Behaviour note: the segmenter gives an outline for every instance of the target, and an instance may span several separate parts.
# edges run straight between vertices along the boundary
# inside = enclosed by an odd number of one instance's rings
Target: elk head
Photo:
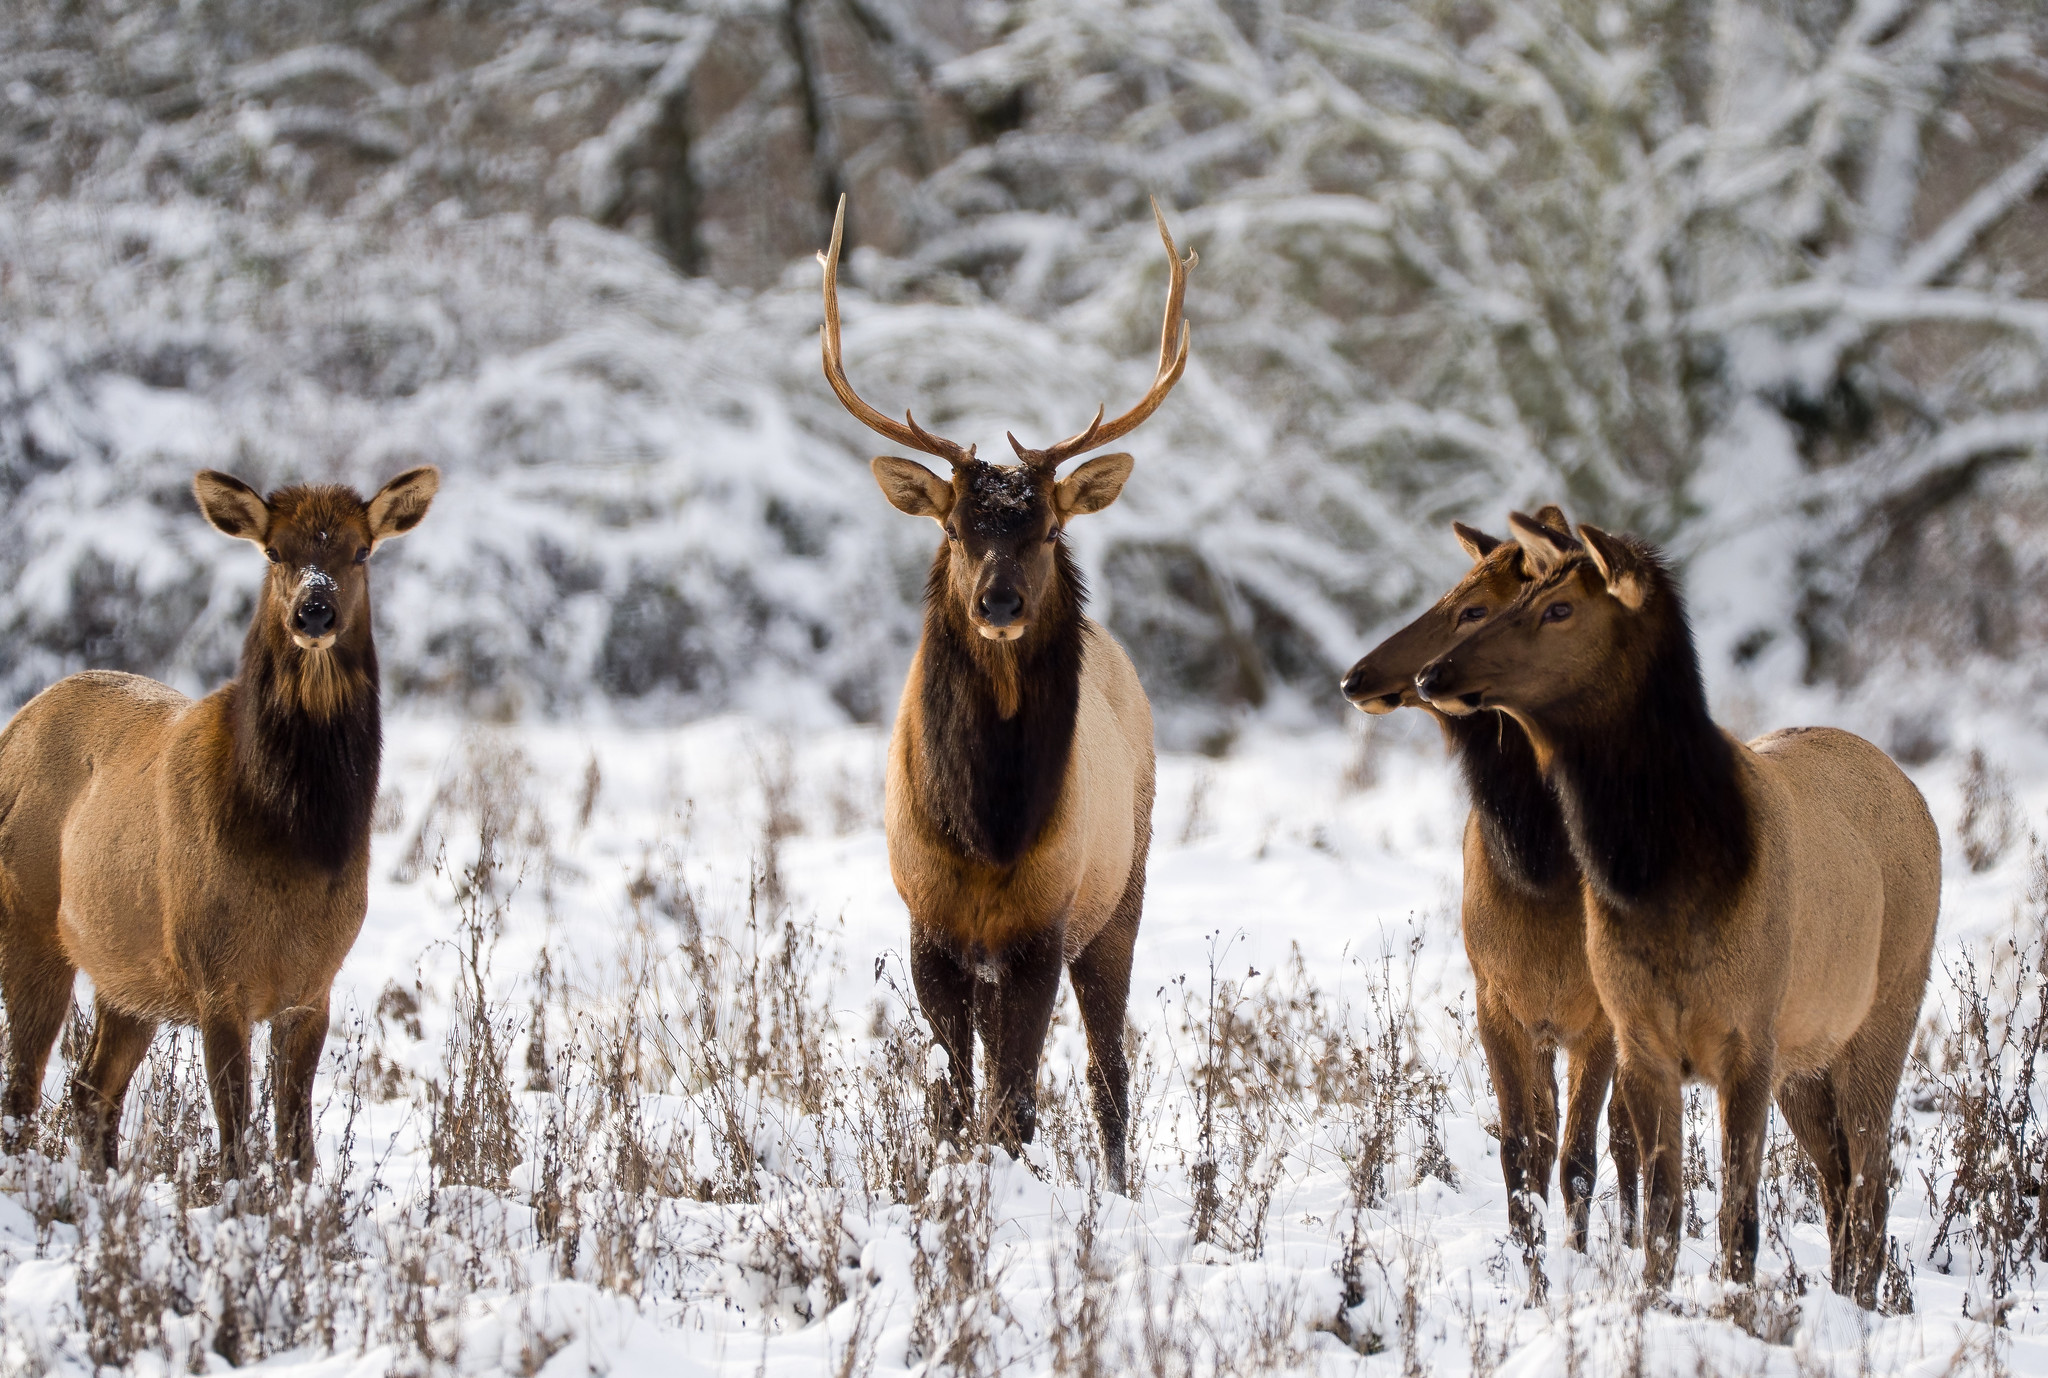
[[[1513,604],[1424,668],[1415,681],[1422,698],[1444,713],[1457,717],[1491,707],[1507,711],[1528,726],[1571,704],[1591,706],[1627,693],[1640,676],[1640,660],[1668,618],[1651,616],[1650,593],[1665,582],[1661,564],[1649,549],[1586,524],[1579,527],[1580,541],[1519,513],[1510,516],[1511,530],[1534,576]]]
[[[1068,520],[1104,509],[1116,500],[1134,465],[1131,454],[1098,455],[1062,479],[1056,475],[1061,463],[1116,441],[1149,418],[1183,374],[1191,336],[1182,314],[1187,272],[1198,262],[1192,251],[1182,260],[1155,202],[1155,218],[1170,261],[1170,279],[1155,380],[1141,401],[1119,417],[1105,421],[1102,407],[1085,430],[1044,449],[1029,449],[1009,434],[1018,465],[998,465],[976,459],[975,449],[928,433],[907,410],[900,423],[863,401],[848,383],[842,361],[836,281],[846,206],[842,195],[824,265],[823,363],[827,381],[848,412],[894,443],[946,461],[952,473],[944,479],[919,463],[892,456],[875,457],[871,466],[885,497],[901,512],[935,519],[947,540],[947,590],[956,607],[980,636],[994,642],[1019,641],[1033,624],[1056,577],[1055,553]]]
[[[1454,521],[1453,532],[1474,563],[1468,574],[1419,617],[1381,643],[1353,666],[1340,683],[1345,696],[1364,713],[1378,715],[1422,703],[1414,682],[1418,672],[1515,600],[1534,574],[1520,546]],[[1534,520],[1561,536],[1570,528],[1563,510],[1552,504],[1541,509]]]
[[[263,497],[242,481],[218,471],[201,471],[192,485],[202,513],[217,530],[260,547],[271,565],[263,597],[264,611],[293,645],[308,653],[324,653],[368,624],[366,564],[371,553],[386,540],[411,530],[423,518],[439,485],[439,472],[433,467],[419,467],[398,476],[365,502],[352,490],[342,486],[290,486]]]

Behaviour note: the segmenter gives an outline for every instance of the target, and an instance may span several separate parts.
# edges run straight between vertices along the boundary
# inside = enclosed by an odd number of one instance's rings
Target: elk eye
[[[369,557],[370,551],[368,547],[360,547],[354,557],[354,563],[360,565],[365,563]]]
[[[1459,622],[1464,623],[1470,623],[1482,619],[1487,615],[1487,611],[1483,606],[1473,605],[1463,609],[1459,615]]]
[[[264,553],[268,561],[274,564],[281,563],[281,557],[276,549],[266,547]]]
[[[1045,539],[1047,544],[1057,543],[1060,533],[1060,528],[1054,527],[1048,533]]]
[[[1560,622],[1567,619],[1572,615],[1573,609],[1571,604],[1567,602],[1558,602],[1549,606],[1543,614],[1542,620],[1546,623]]]
[[[950,541],[957,542],[959,538],[956,529],[950,526],[944,528],[946,538]]]

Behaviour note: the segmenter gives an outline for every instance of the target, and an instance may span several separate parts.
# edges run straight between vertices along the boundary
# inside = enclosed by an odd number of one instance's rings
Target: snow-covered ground
[[[1614,1242],[1609,1165],[1589,1256],[1568,1254],[1554,1198],[1542,1306],[1512,1246],[1456,915],[1462,799],[1431,731],[1400,719],[1318,736],[1245,735],[1225,758],[1163,757],[1147,907],[1132,988],[1135,1200],[1095,1188],[1078,1027],[1065,994],[1041,1077],[1044,1130],[1020,1163],[992,1150],[957,1159],[920,1137],[919,1051],[904,1016],[906,918],[889,882],[879,812],[883,734],[859,727],[792,738],[756,720],[723,717],[672,731],[402,720],[390,728],[369,921],[335,991],[334,1034],[320,1088],[322,1185],[295,1208],[346,1199],[340,1238],[291,1254],[261,1222],[180,1188],[193,1160],[139,1188],[83,1184],[64,1161],[9,1158],[0,1177],[0,1373],[86,1373],[95,1353],[148,1373],[224,1366],[219,1349],[276,1372],[760,1373],[949,1372],[2048,1373],[2043,1294],[2022,1270],[2001,1331],[1983,1324],[1990,1273],[1965,1236],[1933,1251],[1938,1203],[1953,1167],[1930,1082],[1910,1070],[1898,1122],[1906,1156],[1891,1221],[1913,1311],[1869,1316],[1826,1291],[1826,1240],[1785,1154],[1767,1189],[1761,1301],[1744,1329],[1713,1271],[1713,1191],[1700,1184],[1675,1288],[1643,1305],[1635,1256]],[[1926,1056],[1955,1018],[1948,968],[2040,928],[2025,840],[1980,874],[1957,851],[1963,765],[1954,752],[1919,772],[1951,853]],[[495,1189],[427,1143],[459,1117],[464,1047],[476,1041],[459,993],[474,932],[516,1130]],[[194,1096],[190,1035],[163,1041],[146,1077]],[[2048,776],[2014,752],[2019,819],[2041,818]],[[1363,1164],[1376,1128],[1394,1136],[1378,1199]],[[474,870],[480,828],[494,835],[495,878]],[[130,1102],[130,1125],[167,1103],[142,1086]],[[538,1078],[526,1051],[539,1028],[554,1071]],[[626,1191],[628,1148],[655,1166]]]

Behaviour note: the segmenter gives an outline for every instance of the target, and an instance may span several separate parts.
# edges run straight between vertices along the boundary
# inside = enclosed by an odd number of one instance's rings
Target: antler
[[[846,196],[840,195],[829,250],[818,257],[823,266],[824,325],[822,331],[823,366],[826,378],[839,400],[852,415],[873,430],[896,443],[941,458],[958,467],[974,460],[975,447],[961,445],[924,431],[907,409],[903,423],[893,420],[861,399],[847,380],[841,354],[840,322],[836,292],[837,270],[842,241]]]
[[[1126,412],[1105,424],[1101,405],[1092,423],[1083,431],[1042,450],[1027,450],[1012,433],[1007,437],[1022,462],[1037,467],[1055,467],[1066,460],[1115,441],[1139,426],[1160,406],[1185,370],[1190,344],[1190,330],[1182,316],[1187,274],[1198,262],[1198,256],[1192,249],[1182,261],[1155,197],[1152,204],[1159,233],[1170,259],[1169,289],[1162,328],[1159,360],[1154,382],[1143,398]]]

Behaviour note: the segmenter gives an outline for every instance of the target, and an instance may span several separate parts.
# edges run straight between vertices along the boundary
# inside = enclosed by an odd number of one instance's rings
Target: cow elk
[[[1585,954],[1585,917],[1580,878],[1557,802],[1521,729],[1492,711],[1455,717],[1425,705],[1414,687],[1417,673],[1519,597],[1533,570],[1519,545],[1456,523],[1453,530],[1474,563],[1467,575],[1424,613],[1364,656],[1343,679],[1344,694],[1362,711],[1378,715],[1420,705],[1435,716],[1465,779],[1472,804],[1465,830],[1461,929],[1475,980],[1477,1026],[1499,1106],[1501,1159],[1513,1229],[1527,1250],[1543,1239],[1539,1204],[1548,1195],[1551,1170],[1559,1155],[1555,1050],[1564,1048],[1568,1068],[1561,1183],[1573,1248],[1585,1251],[1597,1168],[1597,1132],[1617,1058],[1612,1027],[1599,1001]],[[1634,1239],[1638,1163],[1630,1123],[1618,1097],[1609,1105],[1609,1147],[1615,1166],[1623,1236]],[[1569,532],[1564,513],[1553,505],[1535,518],[1552,530]]]
[[[973,1045],[978,1033],[990,1070],[989,1126],[1012,1152],[1034,1137],[1035,1081],[1063,964],[1071,975],[1089,1048],[1089,1081],[1109,1180],[1124,1190],[1128,1080],[1123,1038],[1132,955],[1142,908],[1155,783],[1150,707],[1129,658],[1108,632],[1084,615],[1085,589],[1062,534],[1069,520],[1110,506],[1134,467],[1130,454],[1099,455],[1060,479],[1060,464],[1124,437],[1152,414],[1183,374],[1190,344],[1182,309],[1188,269],[1154,208],[1171,267],[1157,371],[1151,388],[1132,409],[1045,449],[1029,449],[1010,436],[1019,464],[999,466],[905,418],[898,422],[865,403],[846,381],[835,283],[845,217],[843,198],[824,263],[823,365],[827,380],[847,411],[896,444],[948,462],[949,478],[903,458],[878,457],[871,467],[886,497],[901,512],[933,519],[945,533],[927,578],[923,633],[904,688],[889,750],[885,810],[892,877],[911,915],[912,986],[951,1066],[939,1094],[944,1125],[954,1133],[973,1117]]]
[[[234,679],[198,702],[139,675],[86,671],[55,683],[20,710],[0,735],[0,990],[12,1028],[3,1111],[15,1135],[36,1111],[49,1052],[69,1009],[75,971],[84,969],[95,986],[95,1027],[71,1090],[84,1162],[113,1168],[124,1094],[160,1022],[198,1027],[218,1126],[223,1173],[242,1175],[250,1104],[250,1027],[271,1021],[279,1153],[307,1176],[313,1167],[311,1085],[327,1032],[329,989],[366,916],[370,821],[381,756],[379,688],[366,563],[375,548],[421,521],[439,484],[435,468],[416,468],[394,479],[367,501],[343,486],[287,487],[265,498],[227,474],[200,472],[193,485],[202,512],[216,529],[259,547],[270,562]]]
[[[1885,1257],[1893,1102],[1925,990],[1940,898],[1939,836],[1920,792],[1881,750],[1846,731],[1790,728],[1742,744],[1711,721],[1679,586],[1651,547],[1583,525],[1576,540],[1517,513],[1513,532],[1536,576],[1514,602],[1424,669],[1417,686],[1427,701],[1454,717],[1497,708],[1521,724],[1560,801],[1572,850],[1584,877],[1588,965],[1619,1042],[1619,1086],[1649,1166],[1645,1215],[1646,1281],[1663,1286],[1674,1273],[1680,1214],[1681,1085],[1698,1078],[1717,1088],[1724,1135],[1720,1238],[1724,1277],[1751,1284],[1759,1241],[1758,1188],[1766,1116],[1773,1096],[1821,1179],[1835,1290],[1873,1307]]]

